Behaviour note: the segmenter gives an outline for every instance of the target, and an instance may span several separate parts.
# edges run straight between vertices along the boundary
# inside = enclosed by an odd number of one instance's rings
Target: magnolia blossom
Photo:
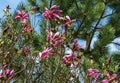
[[[45,9],[45,13],[44,11],[43,16],[47,19],[54,19],[60,17],[60,13],[63,11],[58,9],[59,7],[55,5],[53,5],[50,9],[46,8]]]
[[[29,15],[25,12],[23,11],[18,10],[17,13],[18,13],[16,17],[15,16],[16,19],[21,21],[22,25],[25,26],[28,20]]]
[[[82,47],[83,46],[79,46],[78,43],[78,39],[75,39],[72,46],[73,50],[77,50],[77,51],[81,49]]]
[[[67,65],[67,66],[71,66],[69,65],[74,64],[75,61],[79,62],[76,64],[79,65],[80,63],[76,54],[74,53],[70,54],[72,55],[67,55],[62,58],[63,63]]]
[[[110,83],[110,81],[114,80],[117,76],[117,74],[112,74],[111,76],[108,72],[106,75],[107,79],[102,80],[102,83]]]
[[[40,58],[43,59],[48,58],[50,55],[52,51],[52,47],[51,49],[45,48],[44,51],[39,53]]]
[[[28,15],[29,16],[26,12],[18,10],[17,13],[18,13],[16,17],[14,17],[18,20],[28,19]]]
[[[88,69],[87,72],[88,76],[90,76],[94,78],[98,78],[100,75],[99,70],[95,69]]]
[[[62,25],[63,27],[68,26],[77,21],[75,19],[71,20],[69,16],[65,16],[67,17],[61,17],[58,19],[63,20],[64,24]]]
[[[30,26],[25,26],[22,30],[23,33],[30,32],[32,32],[33,28]]]
[[[61,37],[59,32],[56,32],[54,35],[53,33],[48,31],[47,40],[48,41],[49,41],[51,45],[56,46],[60,45],[61,44],[64,39],[65,41],[65,37]]]
[[[108,79],[112,79],[111,80],[116,78],[117,76],[117,74],[112,74],[111,76],[108,72],[107,75],[106,75]]]
[[[6,77],[13,77],[14,75],[14,70],[7,69],[5,72]]]

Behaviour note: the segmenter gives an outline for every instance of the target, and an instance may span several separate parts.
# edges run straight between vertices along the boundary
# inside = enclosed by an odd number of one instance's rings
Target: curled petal
[[[102,83],[109,83],[109,80],[105,79],[106,80],[102,80]]]

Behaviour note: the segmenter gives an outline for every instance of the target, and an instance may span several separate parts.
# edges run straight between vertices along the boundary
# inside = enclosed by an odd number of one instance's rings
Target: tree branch
[[[86,51],[89,52],[90,51],[90,47],[92,40],[93,37],[96,31],[96,29],[100,22],[104,14],[105,10],[105,7],[104,9],[101,14],[101,15],[96,24],[93,30],[93,32],[91,36],[89,41],[88,42],[87,46],[86,47]],[[106,6],[106,5],[105,4],[105,6]]]
[[[118,46],[120,46],[120,43],[112,42],[114,44]]]
[[[79,10],[79,8],[76,0],[75,0],[75,4],[77,9]]]
[[[109,14],[102,17],[103,20],[105,18],[111,16],[114,14],[115,14],[115,12],[110,14]]]

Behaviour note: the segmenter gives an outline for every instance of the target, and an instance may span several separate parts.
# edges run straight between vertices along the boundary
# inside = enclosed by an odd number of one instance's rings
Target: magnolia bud
[[[109,65],[112,59],[111,57],[108,57],[107,62]]]

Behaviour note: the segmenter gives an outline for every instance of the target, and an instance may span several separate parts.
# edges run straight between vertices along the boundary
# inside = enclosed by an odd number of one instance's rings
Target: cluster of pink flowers
[[[47,37],[47,41],[48,41],[50,45],[57,46],[58,46],[63,42],[61,41],[65,40],[65,37],[61,37],[59,32],[56,32],[54,35],[53,32],[49,31],[51,32],[47,31],[48,33]]]
[[[59,7],[55,5],[53,5],[50,9],[46,8],[45,9],[45,13],[44,11],[43,16],[47,19],[51,19],[49,20],[53,19],[57,22],[55,23],[59,23],[57,19],[60,19],[58,20],[63,21],[62,27],[63,25],[63,27],[68,26],[77,21],[74,19],[75,20],[71,20],[69,16],[62,17],[61,14],[62,10],[59,10]]]
[[[106,79],[104,79],[101,81],[97,80],[97,82],[95,83],[109,83],[113,81],[113,79],[114,81],[116,77],[117,79],[117,74],[114,74],[110,75],[110,73],[107,73],[106,75]],[[100,73],[98,69],[88,69],[87,72],[88,76],[95,78],[99,78],[101,74]]]
[[[33,28],[30,26],[25,26],[24,28],[23,26],[22,33],[31,32],[32,32]]]
[[[88,69],[87,72],[88,76],[95,78],[97,78],[101,75],[100,74],[99,70],[95,69]]]
[[[60,17],[62,10],[57,9],[59,8],[59,7],[55,5],[53,5],[50,9],[46,8],[45,9],[45,13],[44,11],[43,16],[47,19],[55,19]]]
[[[72,63],[74,66],[74,62],[77,62],[77,66],[80,66],[80,62],[76,54],[74,53],[69,54],[71,55],[65,55],[62,59],[63,63],[67,65],[68,66],[70,66]]]
[[[30,26],[28,24],[27,26],[29,16],[28,13],[27,13],[24,11],[22,11],[18,10],[17,12],[17,16],[15,18],[18,20],[20,20],[23,27],[22,33],[23,31],[23,33],[30,32],[34,29]]]
[[[109,83],[114,80],[117,76],[117,74],[114,74],[110,75],[110,73],[107,73],[106,75],[107,79],[102,80],[102,83]]]
[[[48,33],[47,37],[48,45],[47,46],[52,48],[48,49],[44,49],[44,51],[39,53],[40,57],[43,59],[44,59],[50,56],[50,53],[51,55],[53,51],[51,50],[54,50],[55,47],[57,47],[62,44],[62,40],[63,41],[67,38],[63,37],[62,36],[59,32],[53,33],[52,31],[48,30],[47,31],[47,35]],[[71,20],[69,16],[62,17],[61,14],[62,10],[59,10],[59,7],[55,5],[52,6],[52,7],[48,9],[49,8],[45,8],[45,13],[44,11],[43,16],[48,20],[53,20],[53,18],[56,22],[57,21],[59,20],[63,22],[62,26],[64,27],[67,26],[71,25],[72,23],[76,21],[77,20]],[[67,55],[62,58],[63,63],[65,63],[65,64],[70,66],[70,65],[75,63],[73,62],[77,62],[77,66],[78,64],[79,66],[80,62],[76,54],[74,53],[69,54],[71,55]],[[75,50],[79,50],[81,47],[82,46],[78,46],[78,42],[76,39],[75,42],[73,44],[73,49]]]

